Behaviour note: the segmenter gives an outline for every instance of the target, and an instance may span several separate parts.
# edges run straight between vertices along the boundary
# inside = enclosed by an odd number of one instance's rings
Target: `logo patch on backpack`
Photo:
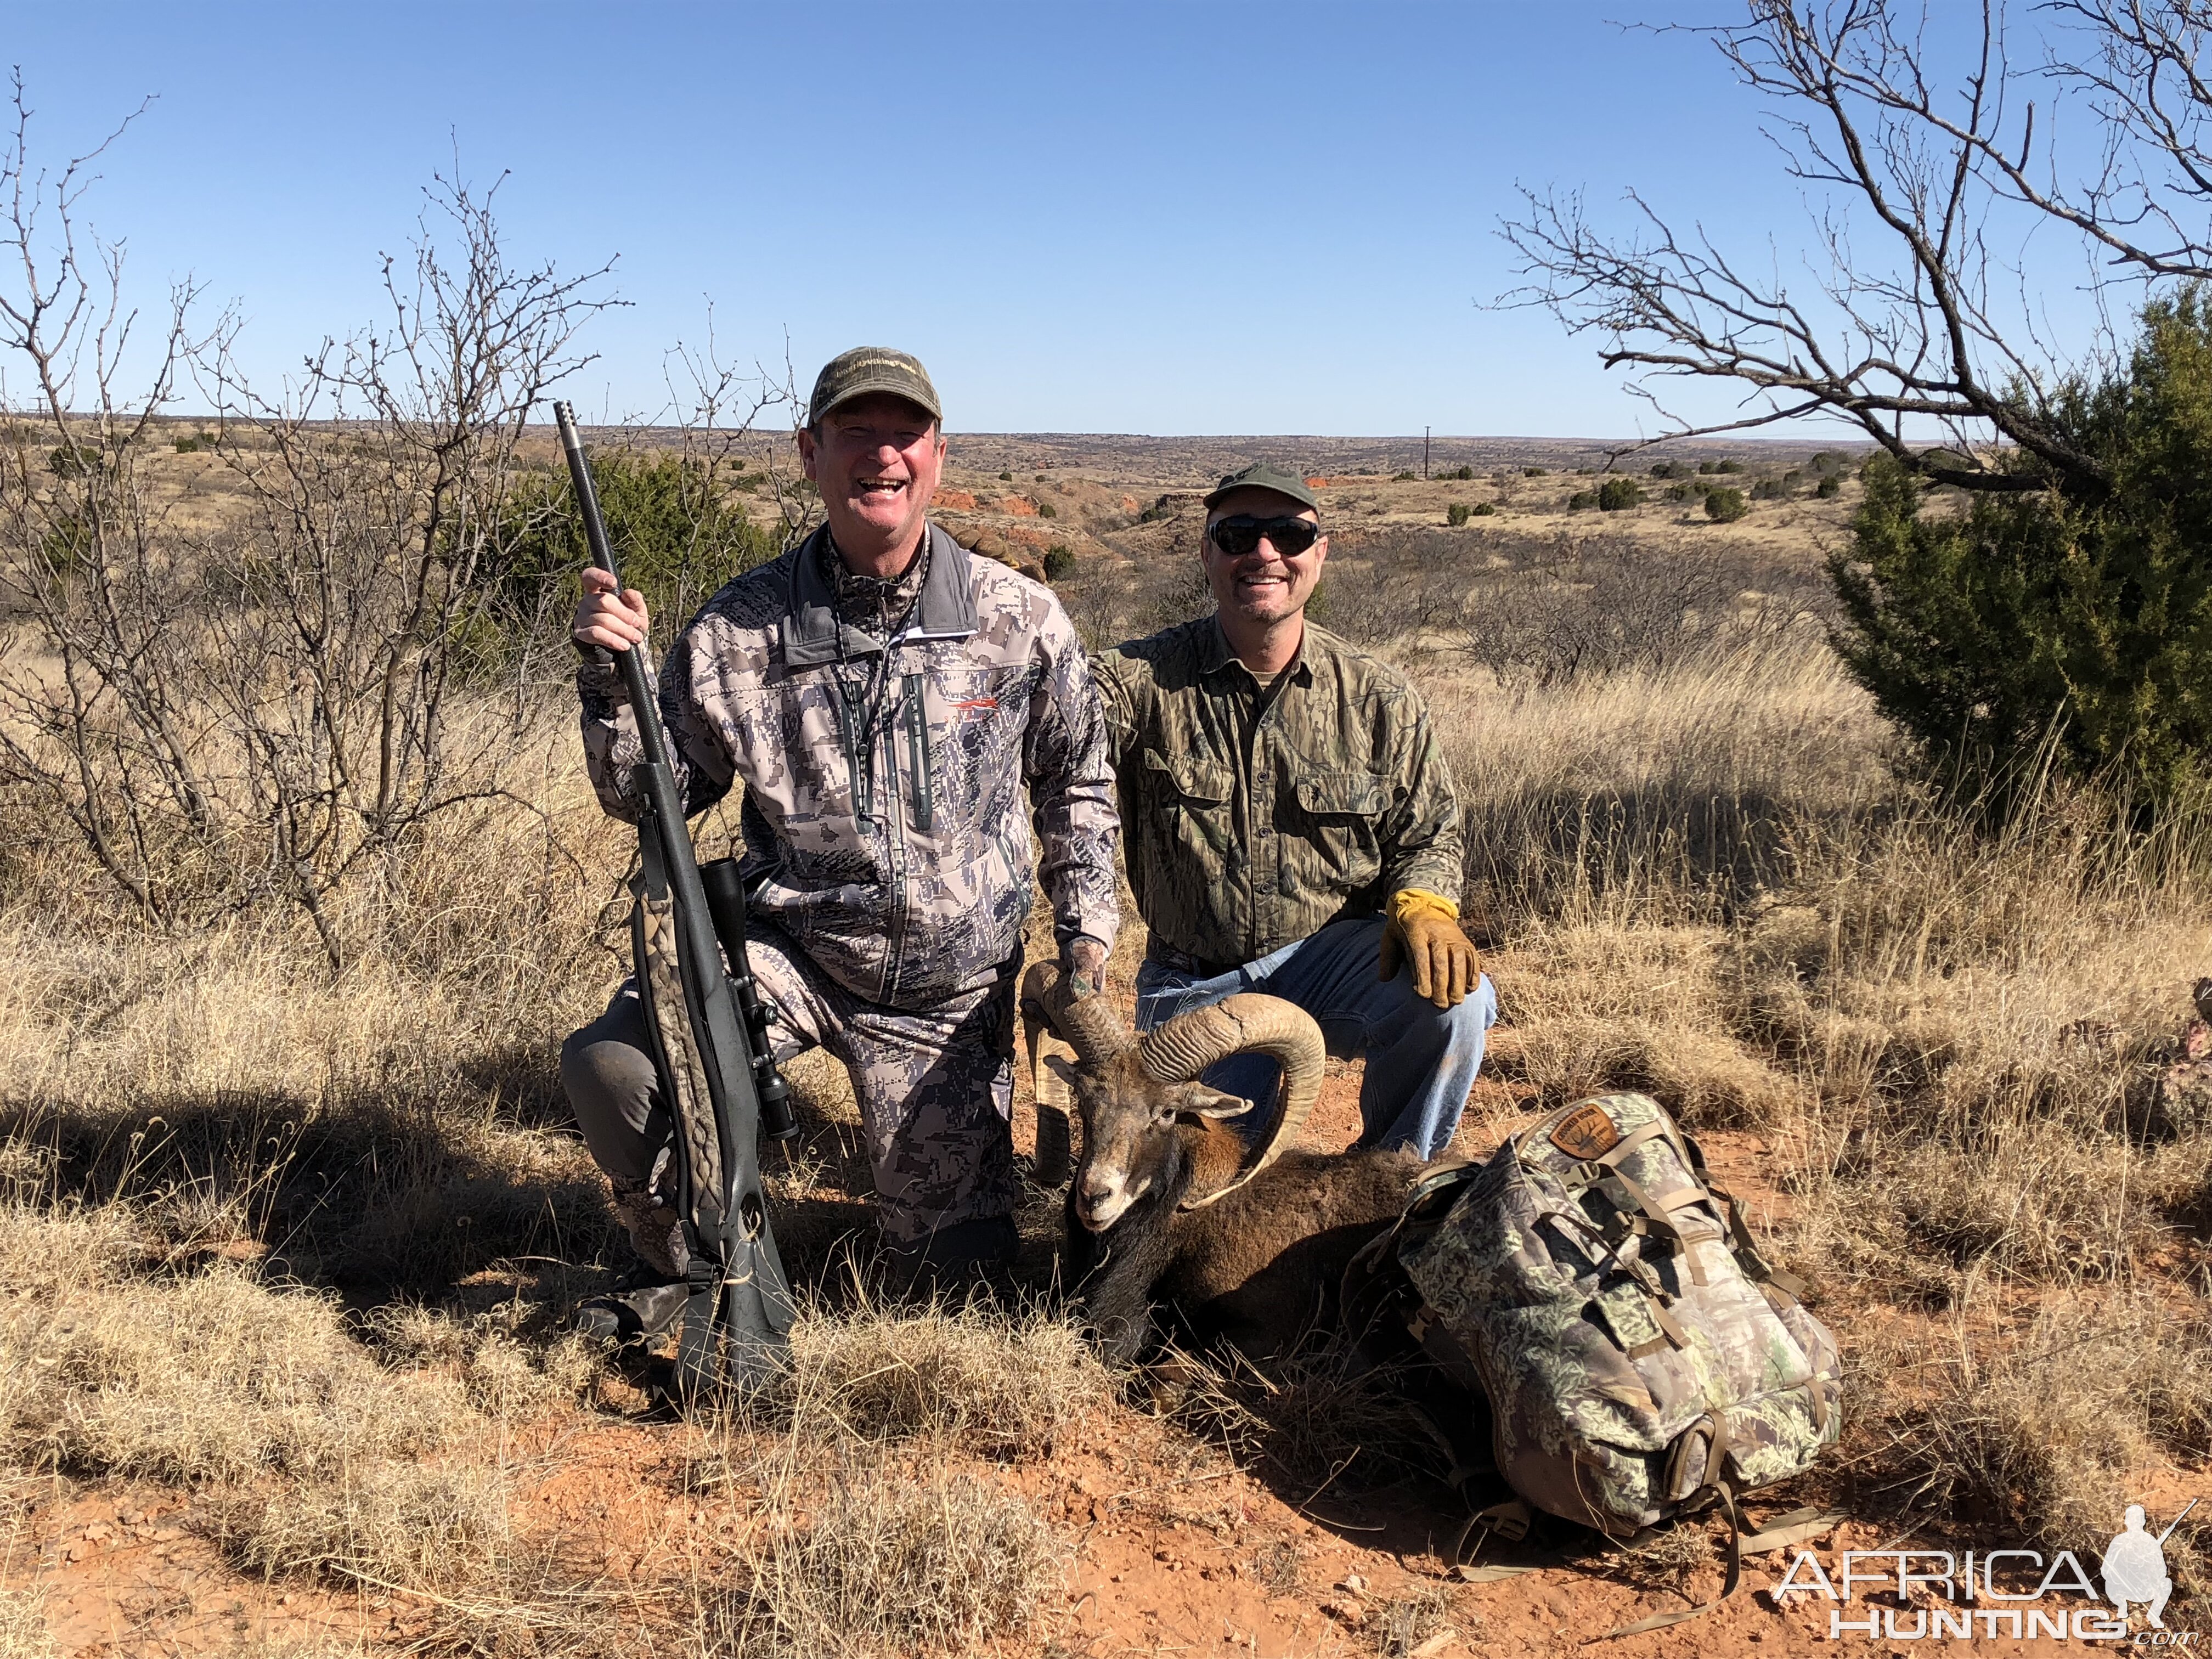
[[[1584,1161],[1599,1158],[1619,1143],[1622,1135],[1604,1108],[1594,1100],[1580,1104],[1558,1124],[1548,1137],[1556,1147],[1571,1158]]]

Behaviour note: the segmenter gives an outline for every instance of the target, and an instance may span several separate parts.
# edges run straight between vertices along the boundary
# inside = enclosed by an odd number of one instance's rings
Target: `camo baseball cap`
[[[1262,489],[1289,497],[1318,514],[1321,503],[1302,477],[1267,462],[1259,462],[1221,479],[1217,488],[1205,497],[1202,503],[1209,511],[1232,491],[1242,489]]]
[[[842,352],[821,368],[808,404],[808,424],[816,423],[840,404],[862,396],[880,392],[896,396],[924,408],[933,419],[942,420],[941,406],[930,377],[920,361],[909,354],[884,347],[862,346]]]

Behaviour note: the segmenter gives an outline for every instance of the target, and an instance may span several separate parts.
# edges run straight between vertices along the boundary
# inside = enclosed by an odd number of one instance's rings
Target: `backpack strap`
[[[1718,1504],[1729,1523],[1729,1532],[1723,1583],[1719,1595],[1698,1606],[1650,1616],[1586,1639],[1583,1645],[1668,1627],[1702,1616],[1731,1597],[1741,1586],[1742,1526],[1733,1481],[1726,1471],[1731,1458],[1724,1413],[1717,1411],[1708,1413],[1703,1421],[1711,1425],[1706,1481],[1683,1501],[1682,1508],[1699,1506],[1708,1498]]]

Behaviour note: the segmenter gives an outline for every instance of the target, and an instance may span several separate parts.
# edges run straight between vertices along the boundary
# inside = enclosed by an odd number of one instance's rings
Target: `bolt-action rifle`
[[[797,1134],[797,1123],[766,1032],[768,1016],[747,965],[744,939],[745,896],[734,859],[698,866],[672,769],[652,671],[643,645],[617,653],[643,755],[632,774],[641,862],[632,923],[637,984],[647,1015],[660,1094],[677,1126],[672,1142],[690,1287],[680,1319],[677,1377],[687,1398],[725,1382],[750,1383],[781,1365],[794,1310],[769,1225],[758,1163],[758,1137],[763,1130],[781,1141]],[[553,406],[593,563],[621,583],[571,406],[558,401]]]

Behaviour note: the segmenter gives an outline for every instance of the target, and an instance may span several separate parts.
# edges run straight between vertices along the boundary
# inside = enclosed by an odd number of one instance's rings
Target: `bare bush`
[[[77,836],[137,914],[164,927],[270,900],[293,904],[312,922],[334,972],[348,959],[329,904],[342,884],[391,873],[429,820],[457,805],[500,794],[526,730],[524,702],[510,695],[505,719],[457,726],[452,716],[495,623],[480,574],[497,562],[526,413],[578,360],[568,349],[598,277],[514,267],[501,249],[489,197],[441,180],[409,260],[386,260],[389,322],[311,356],[303,382],[278,400],[258,397],[235,373],[228,319],[199,339],[187,331],[191,295],[176,295],[151,380],[134,395],[123,385],[124,346],[134,319],[124,307],[119,249],[82,250],[75,225],[85,161],[72,161],[54,184],[28,172],[27,119],[18,87],[16,127],[0,167],[11,205],[0,227],[19,285],[0,299],[0,343],[29,364],[33,395],[13,409],[0,459],[0,578],[26,635],[0,683],[0,784],[27,793]],[[204,529],[155,501],[137,453],[187,367],[222,416],[217,453],[242,507],[228,524]]]

